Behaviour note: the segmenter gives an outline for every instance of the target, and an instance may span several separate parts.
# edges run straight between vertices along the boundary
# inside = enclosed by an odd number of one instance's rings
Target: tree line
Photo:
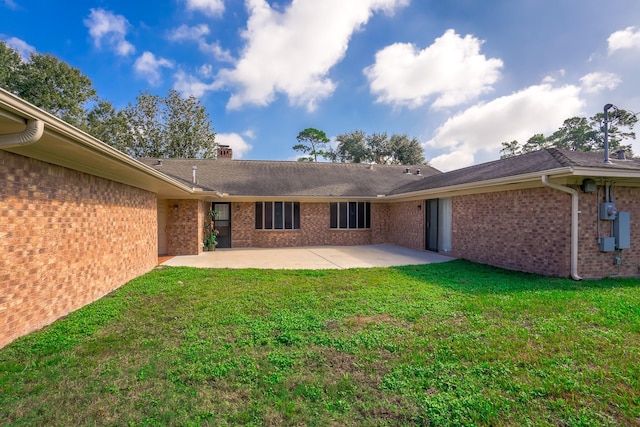
[[[195,96],[185,98],[172,88],[164,98],[146,91],[138,93],[135,103],[129,103],[124,109],[118,110],[107,100],[99,97],[90,79],[78,69],[69,65],[50,54],[31,53],[28,60],[23,60],[16,51],[0,41],[0,86],[29,102],[53,114],[104,142],[135,158],[145,157],[214,158],[216,153],[215,133],[205,108]]]
[[[588,119],[584,117],[573,117],[565,120],[560,128],[547,137],[541,133],[534,135],[522,144],[515,140],[508,142],[502,142],[501,158],[506,158],[550,147],[566,150],[586,152],[599,152],[604,150],[604,113],[598,113]],[[633,156],[631,145],[623,145],[622,141],[629,139],[635,139],[636,135],[633,129],[638,120],[634,113],[618,108],[609,113],[608,140],[611,153],[621,150]]]
[[[353,163],[366,163],[411,165],[426,164],[422,147],[416,138],[410,138],[404,134],[393,134],[389,136],[386,132],[367,134],[361,129],[338,135],[336,139],[338,143],[336,149],[329,147],[330,140],[323,131],[313,128],[307,128],[299,133],[297,137],[299,143],[292,148],[307,155],[298,158],[299,161],[317,161],[318,155],[332,162]]]

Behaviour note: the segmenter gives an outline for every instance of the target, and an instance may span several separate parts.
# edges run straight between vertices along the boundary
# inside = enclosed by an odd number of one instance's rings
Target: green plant
[[[207,219],[205,219],[203,233],[203,245],[206,250],[210,250],[216,246],[218,242],[217,237],[219,233],[217,229],[215,229],[215,220],[219,214],[219,212],[214,210],[210,210],[207,214]]]

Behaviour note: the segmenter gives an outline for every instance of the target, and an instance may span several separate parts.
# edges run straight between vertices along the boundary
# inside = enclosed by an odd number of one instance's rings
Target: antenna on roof
[[[612,108],[617,108],[609,103],[604,106],[604,164],[611,164],[609,157],[609,151],[608,130],[608,122],[609,124],[608,110]]]

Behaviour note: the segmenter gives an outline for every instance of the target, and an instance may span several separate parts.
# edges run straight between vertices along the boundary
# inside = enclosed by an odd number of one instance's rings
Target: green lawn
[[[640,425],[640,280],[569,281],[516,273],[460,261],[432,265],[335,271],[210,270],[183,268],[159,268],[43,330],[23,338],[0,350],[0,425],[70,426],[75,425],[364,425],[552,425],[563,426]]]

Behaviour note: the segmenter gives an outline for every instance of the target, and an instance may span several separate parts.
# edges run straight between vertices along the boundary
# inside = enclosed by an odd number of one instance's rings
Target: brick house
[[[606,163],[600,154],[566,152],[550,149],[444,173],[427,166],[396,166],[233,160],[231,148],[221,146],[216,160],[170,159],[133,159],[0,88],[0,328],[0,347],[94,300],[155,267],[158,254],[200,254],[203,250],[203,223],[209,210],[218,211],[219,247],[269,247],[323,245],[358,245],[390,243],[415,249],[448,252],[454,256],[506,268],[547,275],[580,278],[640,275],[639,227],[640,209],[640,159],[613,159]]]

